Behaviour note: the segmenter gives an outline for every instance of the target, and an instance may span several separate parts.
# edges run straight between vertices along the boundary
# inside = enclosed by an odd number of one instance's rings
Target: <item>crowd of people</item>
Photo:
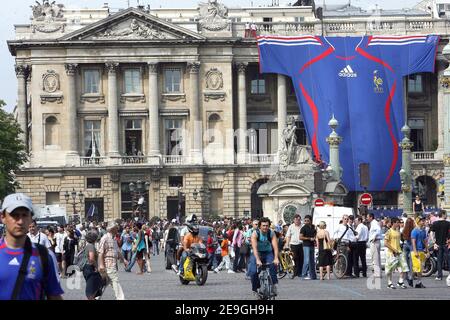
[[[292,252],[295,263],[294,278],[299,277],[303,280],[317,280],[316,267],[319,271],[319,280],[330,279],[333,262],[333,253],[336,249],[347,256],[348,265],[345,273],[347,277],[367,277],[366,248],[370,248],[373,276],[382,278],[381,247],[383,242],[386,249],[385,271],[388,289],[407,288],[406,284],[416,288],[425,288],[422,282],[422,273],[426,257],[435,249],[437,253],[437,280],[443,280],[443,269],[450,245],[450,223],[444,210],[439,211],[439,217],[416,214],[416,218],[385,218],[377,221],[372,213],[356,216],[344,215],[336,231],[332,234],[328,233],[326,222],[320,221],[316,227],[310,214],[303,217],[296,213],[291,224],[271,223],[268,218],[253,219],[247,218],[240,219],[226,218],[208,222],[190,215],[181,226],[177,220],[155,219],[151,221],[118,220],[100,223],[92,222],[76,225],[71,224],[40,230],[33,218],[31,198],[23,194],[13,194],[6,197],[2,203],[1,218],[6,230],[0,241],[0,267],[11,273],[10,278],[0,277],[2,287],[9,289],[0,294],[0,299],[37,299],[44,295],[48,298],[62,298],[62,291],[57,277],[69,277],[77,271],[72,266],[78,266],[86,281],[86,298],[98,300],[107,284],[112,285],[116,299],[126,299],[119,281],[118,264],[122,261],[125,271],[130,272],[137,263],[137,275],[151,272],[151,257],[164,252],[170,229],[176,228],[180,236],[180,250],[173,268],[180,275],[183,271],[183,263],[190,245],[195,242],[205,242],[208,254],[210,271],[217,273],[225,269],[229,273],[245,273],[245,278],[251,281],[254,293],[258,288],[257,267],[264,263],[274,263],[270,270],[274,284],[278,283],[276,275],[280,252],[287,248]],[[40,275],[49,282],[43,286],[38,283],[23,284],[19,276],[11,275],[19,268],[26,268],[27,258],[32,260],[42,255]],[[209,227],[207,236],[202,240],[197,229],[201,225]],[[393,274],[399,270],[399,280],[394,284]],[[21,263],[16,259],[18,254],[12,250],[24,255]],[[22,285],[28,287],[21,290],[15,287]]]

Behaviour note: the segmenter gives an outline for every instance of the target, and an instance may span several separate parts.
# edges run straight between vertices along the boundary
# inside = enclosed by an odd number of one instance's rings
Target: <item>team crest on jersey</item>
[[[32,260],[31,265],[28,270],[27,278],[32,279],[36,279],[36,271],[35,262],[33,261]]]
[[[373,74],[374,92],[377,93],[382,93],[384,92],[383,85],[383,80],[382,78],[378,76],[378,70],[374,70]]]
[[[353,71],[352,67],[349,65],[346,66],[346,67],[342,69],[339,73],[339,77],[354,78],[358,77],[357,76],[357,73]]]

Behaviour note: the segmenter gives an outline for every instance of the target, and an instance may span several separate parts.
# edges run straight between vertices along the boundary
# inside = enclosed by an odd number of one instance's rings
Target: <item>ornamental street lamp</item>
[[[210,191],[202,187],[199,190],[195,189],[194,190],[192,195],[193,195],[194,202],[195,200],[196,202],[198,198],[199,199],[202,210],[202,217],[203,215],[203,205],[205,200],[206,200],[210,193]]]
[[[73,188],[72,192],[70,193],[66,190],[65,194],[64,195],[66,203],[66,205],[71,204],[73,208],[73,218],[77,217],[79,214],[79,223],[82,223],[81,211],[83,202],[84,202],[84,195],[81,190],[77,193]],[[77,208],[77,205],[80,205],[80,209],[78,212]],[[74,222],[78,222],[75,219]],[[77,203],[77,199],[78,197],[78,201]]]
[[[137,180],[136,183],[130,182],[129,187],[131,195],[132,202],[133,218],[137,221],[142,221],[144,216],[146,212],[145,205],[145,194],[148,192],[150,184],[149,182],[145,182],[145,183],[141,180]]]
[[[182,205],[184,201],[184,198],[185,194],[180,190],[182,190],[182,186],[180,185],[178,185],[177,190],[178,208],[177,212],[177,216],[176,218],[178,223],[180,223],[182,211]]]

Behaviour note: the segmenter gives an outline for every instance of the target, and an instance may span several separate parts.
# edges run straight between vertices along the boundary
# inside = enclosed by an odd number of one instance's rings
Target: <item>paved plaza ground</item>
[[[120,266],[119,277],[126,299],[139,300],[218,300],[222,299],[233,300],[255,300],[252,294],[250,281],[245,279],[245,273],[228,274],[225,270],[218,274],[210,272],[206,283],[202,288],[192,283],[186,286],[181,284],[174,272],[163,268],[164,255],[152,257],[152,274],[136,275],[137,265],[133,268],[133,273],[127,273],[123,271],[123,266]],[[382,278],[380,283],[373,283],[365,278],[353,279],[333,279],[328,281],[291,279],[286,277],[279,282],[279,293],[278,300],[334,300],[338,299],[353,300],[393,300],[398,299],[405,300],[409,299],[422,300],[450,300],[450,287],[446,286],[445,279],[435,282],[434,277],[424,278],[425,289],[417,289],[413,288],[392,290],[386,288],[387,282],[386,278]],[[82,277],[80,289],[69,289],[74,283],[73,279],[62,279],[63,287],[65,291],[64,298],[68,300],[81,300],[86,299],[84,293],[85,281]],[[112,287],[108,287],[103,296],[104,301],[114,299]],[[394,280],[398,280],[398,274],[394,274]]]

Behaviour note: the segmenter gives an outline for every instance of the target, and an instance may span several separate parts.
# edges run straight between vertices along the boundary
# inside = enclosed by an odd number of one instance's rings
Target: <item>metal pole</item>
[[[402,167],[399,173],[402,182],[401,189],[403,193],[403,213],[409,216],[413,216],[412,209],[412,192],[411,187],[412,183],[411,160],[411,148],[413,147],[413,143],[409,140],[410,128],[406,124],[402,129],[404,136],[402,141],[399,145],[402,150]]]

